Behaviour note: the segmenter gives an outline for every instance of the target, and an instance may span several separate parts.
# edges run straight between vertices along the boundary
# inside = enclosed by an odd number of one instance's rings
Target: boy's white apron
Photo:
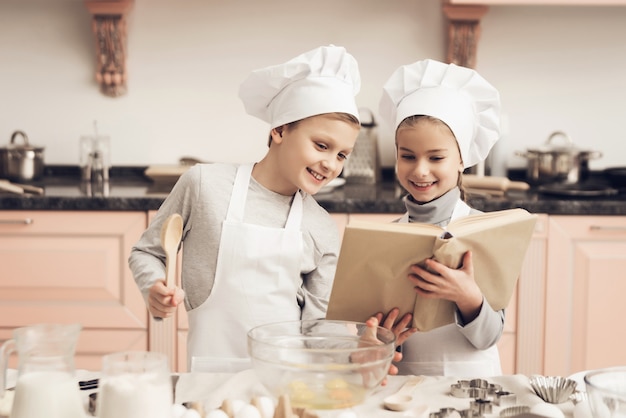
[[[457,329],[458,325],[454,323],[437,328],[426,333],[417,333],[411,336],[402,346],[403,359],[398,365],[400,374],[448,376],[453,376],[463,378],[474,378],[502,375],[499,354],[497,347],[493,346],[485,350],[478,350],[470,344],[468,340]],[[451,220],[470,215],[471,208],[460,199],[455,206]],[[408,222],[408,212],[398,221],[401,222]]]
[[[188,344],[188,371],[234,372],[250,367],[247,349],[247,331],[258,325],[271,322],[300,319],[301,311],[296,299],[300,275],[300,263],[303,246],[301,230],[302,208],[302,198],[299,192],[295,193],[285,228],[275,228],[243,223],[246,198],[253,165],[243,165],[238,168],[226,218],[223,223],[214,284],[210,295],[202,305],[188,312],[189,325]]]

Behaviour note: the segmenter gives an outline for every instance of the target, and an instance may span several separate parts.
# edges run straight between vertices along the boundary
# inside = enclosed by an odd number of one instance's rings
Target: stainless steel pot
[[[576,147],[569,136],[565,133],[561,131],[556,131],[550,135],[543,146],[533,149],[529,149],[525,152],[516,152],[517,155],[528,159],[527,172],[527,181],[533,184],[561,183],[572,184],[577,183],[587,178],[589,173],[588,161],[603,156],[600,151],[582,150]],[[554,138],[561,138],[565,140],[565,144],[557,145],[553,144]]]
[[[30,145],[26,134],[22,131],[14,131],[11,137],[9,146],[5,147],[0,147],[0,178],[5,178],[16,181],[30,181],[39,179],[42,176],[44,167],[44,148]],[[22,138],[23,144],[15,144],[18,137]]]

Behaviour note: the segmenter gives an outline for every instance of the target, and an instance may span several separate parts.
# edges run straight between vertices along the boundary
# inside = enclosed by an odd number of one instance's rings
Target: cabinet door
[[[614,216],[551,216],[549,226],[549,234],[546,299],[545,336],[545,373],[566,376],[578,371],[625,364],[626,326],[624,320],[624,297],[626,290],[626,217]]]
[[[83,327],[76,352],[76,368],[100,369],[100,356],[113,351],[147,349],[147,316],[143,299],[133,279],[126,262],[132,246],[146,227],[146,215],[142,212],[4,211],[0,211],[0,264],[2,271],[0,278],[0,338],[8,338],[13,328],[39,323],[81,323]]]
[[[505,360],[503,354],[503,373],[531,374],[543,374],[543,360],[545,301],[546,269],[548,230],[548,215],[539,215],[530,244],[527,250],[517,286],[516,295],[507,309],[507,317],[504,338],[515,338],[514,358]],[[515,309],[513,303],[517,304]]]

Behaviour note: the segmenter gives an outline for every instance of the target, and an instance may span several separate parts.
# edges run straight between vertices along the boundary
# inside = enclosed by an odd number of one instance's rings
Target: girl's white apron
[[[402,346],[403,359],[398,365],[401,374],[428,375],[438,375],[474,378],[502,375],[499,354],[497,347],[493,346],[485,350],[478,350],[470,344],[464,336],[456,329],[458,325],[454,323],[437,328],[426,333],[417,333],[411,336]],[[470,215],[471,208],[460,199],[455,206],[451,220]],[[408,222],[408,212],[398,222]],[[424,359],[432,359],[432,361],[424,361]]]
[[[202,305],[188,312],[189,325],[188,344],[188,367],[189,371],[235,372],[250,367],[247,349],[247,331],[258,325],[271,322],[300,319],[301,311],[296,299],[300,275],[300,263],[303,247],[301,230],[302,208],[302,198],[299,192],[295,193],[285,228],[275,228],[243,223],[244,211],[253,165],[243,165],[238,168],[226,218],[223,223],[214,284],[210,295]]]

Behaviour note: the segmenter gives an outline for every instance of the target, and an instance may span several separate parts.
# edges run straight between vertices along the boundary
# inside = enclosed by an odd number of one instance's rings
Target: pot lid
[[[552,153],[554,152],[564,154],[575,154],[575,155],[586,152],[592,152],[587,150],[582,150],[575,146],[569,135],[562,131],[556,131],[551,134],[543,145],[537,148],[529,148],[528,151],[530,152],[543,153]],[[565,143],[558,144],[554,144],[553,141],[556,138],[560,138],[564,139]]]
[[[7,148],[12,150],[27,151],[39,151],[43,150],[43,147],[35,146],[29,143],[28,137],[24,131],[18,130],[14,131],[11,137],[9,145]],[[16,144],[16,139],[20,135],[22,138],[23,144]]]

